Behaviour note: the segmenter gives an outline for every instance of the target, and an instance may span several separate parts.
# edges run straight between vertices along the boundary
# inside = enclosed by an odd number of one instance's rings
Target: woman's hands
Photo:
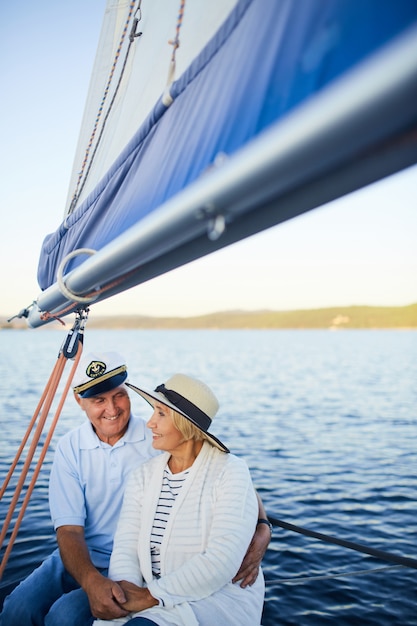
[[[128,581],[123,580],[118,582],[119,587],[120,586],[124,593],[126,601],[119,604],[124,609],[130,612],[139,612],[151,607],[159,604],[159,601],[152,596],[147,588],[140,587]]]

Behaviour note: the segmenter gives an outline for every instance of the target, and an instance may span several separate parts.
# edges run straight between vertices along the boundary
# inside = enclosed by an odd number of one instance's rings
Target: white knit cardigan
[[[150,535],[161,488],[163,472],[169,458],[168,452],[154,458],[134,470],[127,484],[110,563],[109,577],[116,581],[125,579],[141,586],[147,586],[153,596],[159,600],[160,605],[112,622],[96,620],[93,625],[122,624],[135,615],[147,617],[162,626],[170,624],[181,626],[211,626],[216,623],[231,626],[255,626],[260,623],[264,597],[264,581],[261,571],[255,584],[244,589],[231,581],[239,568],[255,530],[258,516],[258,503],[247,466],[243,460],[231,454],[226,454],[205,442],[186,479],[172,508],[161,546],[161,577],[153,580],[150,553]]]

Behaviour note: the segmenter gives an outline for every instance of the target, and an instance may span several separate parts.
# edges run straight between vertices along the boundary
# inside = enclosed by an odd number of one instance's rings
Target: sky
[[[287,310],[356,305],[399,306],[417,303],[417,167],[413,167],[380,182],[236,244],[91,307],[92,314],[101,315],[129,314],[184,317],[225,310]],[[0,6],[0,72],[2,85],[0,103],[0,199],[0,315],[11,317],[30,304],[41,293],[35,277],[43,238],[57,229],[62,220],[78,136],[105,5],[105,0],[72,0],[68,2],[22,0],[18,2],[3,2]]]

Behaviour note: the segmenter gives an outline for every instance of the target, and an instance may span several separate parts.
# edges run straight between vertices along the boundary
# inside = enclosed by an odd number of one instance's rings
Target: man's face
[[[80,406],[86,413],[99,439],[113,446],[126,432],[131,410],[130,399],[126,387],[122,385],[111,390],[89,398],[83,398],[75,394],[75,398]]]

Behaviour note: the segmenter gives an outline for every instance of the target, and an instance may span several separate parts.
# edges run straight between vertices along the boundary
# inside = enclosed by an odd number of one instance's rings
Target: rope
[[[85,296],[81,296],[74,293],[69,290],[65,283],[63,275],[63,271],[68,261],[77,256],[83,254],[93,255],[97,252],[95,250],[87,248],[79,248],[81,249],[74,250],[65,257],[61,262],[58,268],[57,273],[57,280],[58,286],[61,292],[68,300],[72,300],[78,303],[90,303],[96,300],[98,294],[94,291],[94,295]]]
[[[137,271],[137,268],[136,268],[127,272],[116,279],[100,288],[95,288],[94,291],[84,295],[85,298],[90,298],[91,296],[91,301],[96,300],[99,295],[108,291],[122,283]],[[40,316],[40,320],[47,321],[51,319],[55,319],[61,323],[65,325],[65,324],[60,318],[71,312],[73,312],[76,307],[76,303],[74,302],[61,309],[53,314],[48,311],[43,311]]]
[[[78,313],[77,318],[59,355],[43,393],[2,487],[0,491],[0,500],[4,494],[38,417],[39,417],[28,452],[19,477],[0,536],[0,549],[1,549],[22,491],[53,401],[67,361],[75,355],[74,362],[59,403],[52,421],[30,481],[6,549],[0,564],[0,580],[1,580],[21,524],[25,512],[37,480],[66,398],[77,366],[82,353],[83,335],[84,328],[88,313]]]
[[[280,584],[298,584],[306,582],[321,580],[358,576],[376,573],[380,573],[404,567],[400,565],[394,565],[392,566],[387,566],[378,568],[368,569],[336,574],[327,574],[315,576],[310,576],[275,579],[266,579],[264,583],[268,586],[274,586]]]
[[[180,45],[180,40],[179,36],[183,21],[185,5],[185,0],[181,0],[180,5],[177,21],[175,37],[173,40],[169,40],[168,43],[173,46],[171,58],[168,72],[167,83],[162,97],[162,101],[164,105],[168,107],[172,104],[173,100],[170,91],[170,87],[173,81],[174,81],[176,65],[176,52]]]
[[[179,37],[180,31],[182,25],[184,14],[185,4],[185,0],[181,0],[179,12],[177,21],[175,38],[173,40],[169,40],[168,43],[173,46],[173,49],[171,59],[172,62],[175,62],[175,58],[177,47],[178,49],[180,45],[180,41]]]
[[[99,144],[103,134],[104,126],[107,120],[113,105],[120,86],[132,44],[136,36],[140,36],[132,33],[132,28],[129,37],[129,42],[120,76],[104,120],[102,128],[93,152],[86,173],[85,171],[91,150],[102,114],[104,110],[104,106],[110,90],[111,83],[113,79],[123,44],[127,34],[128,26],[133,14],[140,13],[141,0],[139,0],[138,6],[135,12],[134,11],[136,0],[131,0],[127,17],[120,39],[102,98],[91,135],[85,153],[83,162],[78,177],[74,193],[68,213],[69,216],[73,211],[86,182]],[[134,26],[136,27],[139,20],[135,20]]]
[[[78,175],[76,186],[68,213],[69,216],[73,211],[86,183],[99,145],[100,145],[107,120],[111,111],[122,80],[131,48],[135,38],[139,37],[142,33],[136,33],[136,29],[141,17],[141,0],[139,0],[138,5],[134,13],[135,0],[131,0],[128,14],[114,59],[92,131],[85,153],[81,169]],[[175,76],[176,60],[176,51],[180,45],[180,40],[179,36],[183,21],[185,5],[185,0],[181,0],[176,26],[175,37],[173,40],[169,40],[168,43],[173,46],[166,87],[162,97],[162,100],[165,106],[172,104],[173,100],[169,90]],[[129,36],[129,42],[120,74],[118,82],[114,91],[113,96],[106,113],[96,144],[89,160],[90,154],[107,98],[110,90],[110,86],[114,76],[116,67],[119,60],[121,51],[132,15],[136,16],[138,14],[138,18],[134,17],[133,24]]]
[[[417,569],[417,559],[402,556],[387,552],[360,544],[320,533],[276,519],[269,516],[268,517],[273,526],[277,526],[289,530],[327,542],[334,544],[376,557],[376,558],[415,569]]]

